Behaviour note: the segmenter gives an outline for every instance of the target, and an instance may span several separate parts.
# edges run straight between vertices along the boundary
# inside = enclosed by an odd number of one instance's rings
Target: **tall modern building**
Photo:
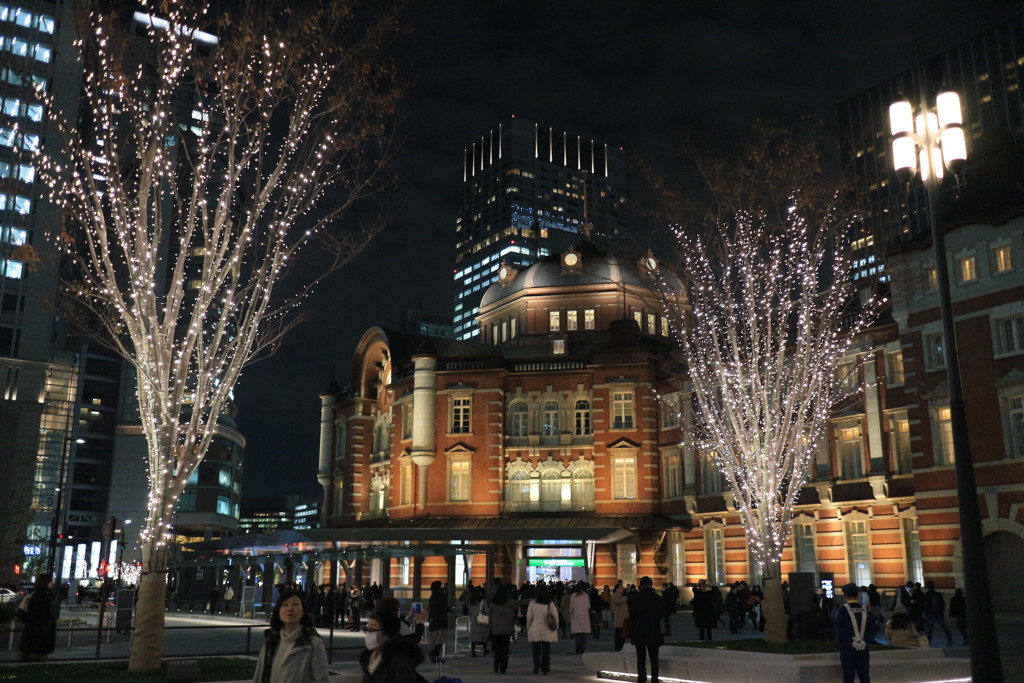
[[[885,255],[929,232],[930,226],[924,189],[922,183],[901,184],[892,170],[888,106],[903,97],[917,104],[922,95],[932,104],[939,89],[953,89],[960,94],[969,151],[984,132],[1009,131],[1019,145],[1024,143],[1024,38],[1024,16],[993,29],[923,62],[920,66],[897,75],[841,103],[838,109],[842,161],[852,179],[860,207],[864,207],[864,232],[853,244],[857,257],[855,279],[882,275]],[[956,183],[945,183],[946,204],[958,189]],[[965,176],[964,183],[970,185],[971,177]]]
[[[34,570],[33,559],[46,566],[48,547],[68,502],[63,489],[69,474],[75,399],[79,391],[79,362],[74,350],[64,350],[55,344],[53,309],[57,291],[59,260],[53,243],[46,239],[45,231],[58,222],[53,208],[42,200],[30,152],[37,149],[56,150],[60,145],[36,89],[48,91],[64,111],[76,117],[79,75],[74,64],[57,58],[70,50],[74,22],[70,2],[33,0],[0,3],[0,472],[4,473],[0,487],[0,515],[6,521],[0,527],[0,581],[10,581],[15,563]]]
[[[457,339],[467,340],[479,335],[476,320],[482,295],[497,279],[502,262],[520,270],[551,254],[556,254],[580,242],[588,230],[591,243],[607,249],[620,243],[624,229],[625,163],[621,148],[515,117],[503,122],[464,150],[464,192],[456,229],[454,332]]]

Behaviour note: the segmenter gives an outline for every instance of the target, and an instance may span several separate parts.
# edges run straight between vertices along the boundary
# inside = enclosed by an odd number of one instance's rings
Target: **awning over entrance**
[[[658,515],[642,516],[553,516],[534,516],[489,518],[424,518],[384,524],[376,523],[340,528],[297,530],[238,536],[212,541],[189,544],[185,547],[201,555],[259,556],[296,553],[351,552],[362,557],[387,557],[421,555],[446,555],[484,552],[487,546],[497,543],[568,539],[601,543],[615,543],[631,537],[638,532],[689,530],[689,523]]]

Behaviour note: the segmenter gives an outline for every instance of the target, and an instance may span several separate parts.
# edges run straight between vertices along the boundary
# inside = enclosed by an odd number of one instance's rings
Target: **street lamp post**
[[[972,677],[975,681],[998,682],[1003,680],[984,551],[980,511],[967,427],[956,340],[945,247],[939,211],[941,202],[940,191],[944,170],[957,172],[967,158],[959,96],[952,90],[937,94],[935,109],[929,108],[922,94],[917,113],[907,99],[893,103],[889,110],[892,135],[893,164],[898,175],[907,183],[919,170],[926,190],[933,245],[942,334],[942,346],[946,370],[960,522],[962,554],[967,595],[967,615]]]

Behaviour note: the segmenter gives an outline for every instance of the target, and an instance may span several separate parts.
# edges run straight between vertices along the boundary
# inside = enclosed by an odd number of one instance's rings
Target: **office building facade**
[[[921,183],[904,184],[893,174],[888,109],[891,103],[906,97],[917,107],[922,96],[933,106],[937,92],[946,89],[956,90],[961,99],[969,157],[976,141],[984,134],[999,131],[1009,132],[1019,145],[1024,142],[1024,16],[996,27],[844,101],[838,107],[841,161],[852,183],[858,205],[863,211],[863,231],[852,242],[856,257],[853,278],[858,279],[884,277],[886,254],[928,232],[930,228],[926,196]],[[968,186],[972,181],[968,171],[961,184],[949,182],[944,187],[944,201],[951,201],[960,186]]]
[[[496,280],[502,262],[520,269],[579,242],[585,231],[596,245],[608,248],[620,243],[624,229],[625,163],[622,149],[516,117],[504,121],[465,149],[463,163],[463,196],[456,226],[454,337],[465,340],[479,336],[476,320],[482,295]]]

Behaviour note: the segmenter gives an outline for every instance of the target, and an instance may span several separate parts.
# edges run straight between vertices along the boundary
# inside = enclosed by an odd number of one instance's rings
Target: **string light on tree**
[[[704,174],[722,184],[712,186],[715,212],[701,229],[673,228],[681,259],[681,273],[687,284],[688,305],[665,307],[682,351],[692,389],[692,420],[687,420],[689,445],[709,459],[731,489],[736,512],[744,526],[752,561],[762,566],[767,590],[778,586],[781,559],[790,531],[793,512],[801,487],[809,480],[835,404],[851,391],[838,372],[855,339],[875,317],[885,300],[873,294],[859,300],[847,275],[852,270],[846,245],[855,217],[841,214],[836,193],[820,192],[820,181],[812,183],[816,166],[811,155],[801,156],[787,135],[768,136],[749,150],[745,162]],[[785,629],[772,639],[785,639]]]
[[[205,4],[191,0],[148,0],[134,18],[146,41],[116,27],[111,17],[94,12],[86,17],[84,38],[76,43],[83,65],[82,103],[92,125],[79,128],[46,92],[38,91],[64,144],[58,155],[29,149],[51,201],[64,212],[65,222],[55,240],[73,263],[77,279],[67,284],[68,297],[93,335],[99,332],[135,368],[139,415],[147,444],[148,508],[141,532],[142,568],[130,664],[133,669],[159,667],[167,568],[176,506],[188,480],[206,454],[244,366],[272,352],[301,316],[301,305],[323,276],[347,263],[376,229],[341,230],[338,221],[356,201],[385,184],[384,165],[392,151],[388,125],[398,93],[393,66],[380,52],[394,33],[393,7],[369,6],[365,16],[356,11],[357,0],[301,3],[300,9],[287,2],[244,3],[241,11],[227,18],[214,17]],[[294,294],[282,296],[277,285],[291,273],[301,249],[314,245],[321,264],[304,270]],[[220,41],[196,27],[214,25]],[[184,92],[191,101],[188,112],[178,108]]]

